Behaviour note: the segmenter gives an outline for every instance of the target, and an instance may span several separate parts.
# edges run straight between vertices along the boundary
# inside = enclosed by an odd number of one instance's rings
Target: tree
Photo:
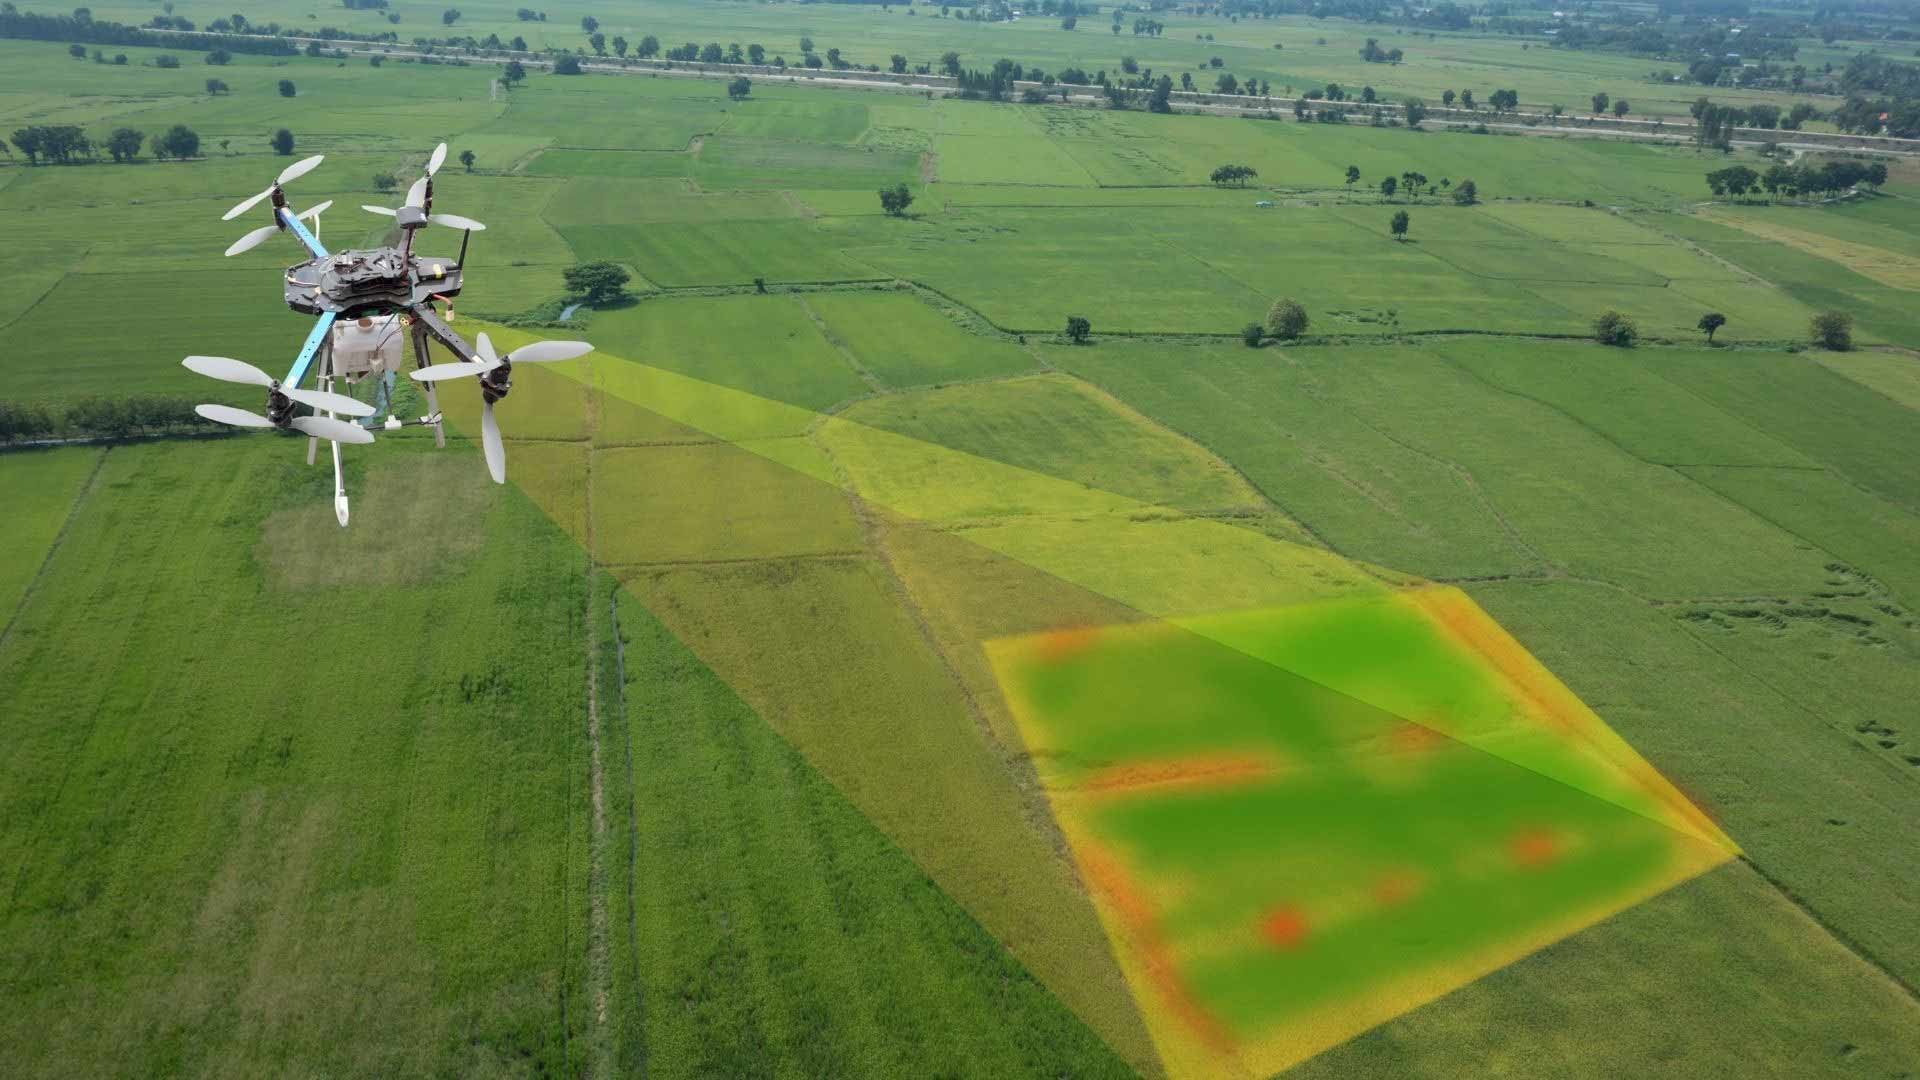
[[[183,125],[176,124],[151,144],[152,150],[157,158],[167,158],[184,159],[199,156],[200,137],[191,129]]]
[[[1886,182],[1888,175],[1888,170],[1884,161],[1875,161],[1867,166],[1864,178],[1865,182],[1877,190]]]
[[[1400,175],[1401,188],[1412,198],[1417,200],[1419,189],[1427,183],[1427,176],[1415,170],[1407,170]]]
[[[1418,128],[1422,122],[1426,119],[1428,110],[1424,102],[1419,97],[1409,97],[1404,99],[1403,106],[1407,125],[1412,128]]]
[[[1452,198],[1456,205],[1465,206],[1474,205],[1477,201],[1477,186],[1472,179],[1465,179],[1457,186],[1453,188]]]
[[[1089,336],[1091,328],[1090,323],[1086,318],[1079,316],[1069,316],[1066,321],[1066,328],[1065,333],[1069,340],[1076,344],[1083,344]]]
[[[448,8],[443,11],[441,15],[443,25],[450,27],[461,18],[462,13],[459,9],[453,8]]]
[[[1591,97],[1592,111],[1596,115],[1605,113],[1609,106],[1610,97],[1606,92],[1597,92]]]
[[[1630,110],[1629,102],[1625,99],[1616,99],[1612,105],[1612,112],[1616,118],[1624,118]]]
[[[570,294],[582,296],[586,303],[597,305],[609,303],[620,298],[630,277],[628,271],[616,263],[603,261],[579,264],[563,270],[563,280]]]
[[[702,47],[698,59],[705,64],[715,64],[723,62],[724,53],[720,45],[716,42],[711,42]]]
[[[596,32],[588,36],[588,44],[598,56],[606,56],[607,38],[604,33]]]
[[[629,43],[624,36],[617,35],[612,38],[612,44],[613,50],[616,56],[622,59],[626,57],[629,50]]]
[[[737,102],[746,98],[751,92],[751,81],[745,76],[736,76],[727,84],[727,92],[730,99]]]
[[[292,98],[296,96],[297,91],[294,82],[289,79],[282,79],[278,81],[278,91],[279,95],[285,98]]]
[[[1281,340],[1297,340],[1309,327],[1309,317],[1304,307],[1292,298],[1284,297],[1275,301],[1268,312],[1265,329],[1269,335]]]
[[[1697,328],[1706,334],[1709,344],[1713,344],[1713,339],[1716,331],[1726,324],[1727,320],[1724,314],[1716,312],[1709,312],[1701,316],[1697,323]]]
[[[901,182],[889,188],[881,188],[878,193],[881,206],[887,215],[897,217],[904,216],[905,212],[915,198],[905,183]]]
[[[1345,182],[1350,195],[1354,185],[1361,179],[1361,173],[1357,165],[1350,165],[1346,167],[1345,176]]]
[[[1593,337],[1602,345],[1625,348],[1632,347],[1637,338],[1637,328],[1630,318],[1616,311],[1608,310],[1597,318],[1593,325]]]
[[[1243,343],[1249,347],[1258,347],[1262,342],[1265,332],[1263,327],[1257,323],[1248,323],[1241,332]]]
[[[942,54],[940,70],[946,75],[952,77],[958,77],[961,73],[961,63],[959,53],[952,51]]]
[[[1452,107],[1456,99],[1456,92],[1451,89],[1443,90],[1442,96],[1443,106],[1448,108]]]
[[[1853,321],[1852,315],[1836,311],[1828,311],[1815,315],[1810,323],[1810,334],[1814,342],[1829,350],[1846,351],[1851,348],[1851,332]]]
[[[389,192],[394,190],[398,187],[399,181],[397,176],[391,172],[375,173],[371,181],[378,192]]]
[[[747,48],[747,56],[750,63],[757,66],[765,64],[766,52],[764,47],[757,43],[750,43]]]
[[[459,160],[467,172],[471,172],[477,159],[475,152],[470,149],[463,149],[459,155]]]
[[[810,37],[804,36],[799,39],[799,44],[800,50],[803,55],[814,51],[814,42]],[[957,54],[949,54],[948,55],[954,56],[957,65]]]
[[[204,59],[207,64],[215,66],[224,66],[230,63],[232,58],[231,53],[224,49],[215,49],[206,54]]]
[[[1379,187],[1384,200],[1391,200],[1398,188],[1398,181],[1395,177],[1387,176],[1380,181]]]
[[[1390,222],[1391,233],[1396,240],[1404,241],[1409,228],[1410,220],[1408,212],[1403,209],[1395,213]]]
[[[555,75],[582,75],[582,68],[577,57],[569,54],[561,56],[554,62],[552,70]]]
[[[1211,171],[1209,178],[1211,182],[1221,186],[1233,185],[1239,187],[1245,187],[1248,180],[1257,177],[1257,171],[1250,167],[1238,164],[1224,164]]]
[[[907,57],[902,54],[892,54],[890,57],[890,72],[897,74],[905,74],[907,70],[908,61]]]
[[[106,148],[115,162],[130,162],[137,157],[145,138],[144,133],[132,128],[122,127],[113,131],[106,141]]]
[[[205,89],[210,96],[216,96],[220,94],[229,92],[229,86],[222,80],[218,78],[208,78],[205,82]]]
[[[660,51],[660,42],[656,36],[650,34],[642,37],[635,51],[638,58],[649,59],[658,55]]]
[[[283,127],[275,131],[270,140],[270,144],[275,153],[281,156],[290,156],[293,152],[295,145],[295,138],[289,129]]]
[[[525,67],[517,60],[509,60],[502,70],[502,79],[510,87],[525,78]]]
[[[600,25],[597,19],[590,15],[581,17],[580,24],[583,32],[591,34],[597,31]]]

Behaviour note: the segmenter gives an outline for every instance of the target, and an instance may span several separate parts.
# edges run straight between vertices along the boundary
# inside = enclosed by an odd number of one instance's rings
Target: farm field
[[[1526,107],[1613,90],[1643,115],[1685,116],[1692,88],[1648,79],[1647,61],[1502,35],[1161,11],[1164,35],[1112,34],[1098,15],[980,23],[928,6],[640,3],[521,17],[499,4],[459,12],[456,30],[582,47],[581,16],[634,40],[761,42],[796,65],[803,34],[860,62],[965,60],[1270,78],[1281,118],[1272,122],[756,82],[740,101],[717,79],[530,72],[508,90],[486,64],[127,48],[127,65],[71,57],[62,42],[0,39],[0,138],[32,123],[199,132],[194,159],[0,166],[0,537],[0,994],[13,1073],[1214,1077],[1764,1075],[1849,1078],[1920,1073],[1920,736],[1909,716],[1920,685],[1920,173],[1896,160],[1889,181],[1834,200],[1711,200],[1704,172],[1769,159],[1631,142],[1293,122],[1293,93],[1334,80],[1397,97],[1516,86]],[[591,341],[585,359],[515,366],[500,418],[508,483],[487,481],[472,382],[440,384],[448,447],[411,424],[343,450],[353,522],[335,525],[326,465],[304,466],[305,440],[152,418],[203,401],[259,409],[259,390],[200,379],[179,358],[221,353],[279,372],[310,323],[281,303],[290,242],[220,257],[265,211],[219,220],[298,155],[327,161],[286,188],[332,250],[392,244],[392,207],[444,137],[433,209],[478,218],[452,328],[508,351],[545,338]],[[448,32],[437,9],[358,10],[273,0],[248,19],[425,37]],[[565,271],[604,261],[629,275],[617,298],[583,296]],[[1852,349],[1818,348],[1808,323],[1829,310],[1852,316]],[[1296,341],[1262,330],[1280,297],[1311,317]],[[1637,325],[1633,348],[1592,340],[1609,309]],[[432,225],[419,250],[452,262],[461,234]],[[1366,37],[1406,50],[1402,64],[1362,63]],[[1792,100],[1778,91],[1713,89],[1723,103]],[[143,24],[154,12],[117,2],[93,15]],[[202,24],[231,13],[180,0],[172,11]],[[1243,187],[1208,180],[1224,162],[1255,170]],[[400,416],[427,408],[404,378]]]

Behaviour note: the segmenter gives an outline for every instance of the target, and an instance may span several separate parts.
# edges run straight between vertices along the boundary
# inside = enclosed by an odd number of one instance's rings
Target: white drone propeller
[[[499,367],[501,363],[487,334],[483,332],[476,337],[476,351],[481,360],[435,365],[410,373],[417,382],[428,383],[471,375],[479,375]],[[551,362],[575,358],[593,350],[591,344],[574,341],[544,341],[530,344],[509,353],[505,359],[508,363]],[[481,426],[483,450],[489,472],[495,482],[505,484],[504,446],[491,398],[483,399]]]
[[[281,387],[271,375],[250,364],[229,358],[197,355],[185,358],[182,365],[197,373],[223,381],[274,388],[289,399],[316,409],[357,417],[372,415],[375,410],[372,406],[346,395],[323,391]],[[224,406],[205,406],[203,408],[228,409]],[[339,439],[335,441],[355,441],[351,439]]]
[[[426,203],[426,192],[429,179],[435,175],[447,157],[447,143],[437,144],[426,165],[425,174],[410,186],[404,206],[423,209]],[[439,213],[427,215],[430,223],[467,231],[484,231],[486,226],[478,221],[459,215]],[[362,210],[384,216],[392,217],[397,215],[397,210],[362,203]]]
[[[298,214],[297,218],[301,220],[310,220],[317,223],[319,216],[334,205],[332,200],[326,200]]]
[[[289,427],[308,435],[346,444],[371,444],[374,440],[373,434],[356,425],[324,416],[300,416],[289,421]],[[196,413],[209,420],[232,426],[247,428],[271,428],[275,426],[268,418],[238,408],[215,404],[202,404],[195,407]]]
[[[258,246],[277,233],[281,227],[277,224],[260,227],[244,235],[226,249],[225,255],[229,257],[249,251]]]
[[[289,165],[279,174],[274,184],[267,189],[242,201],[223,215],[222,220],[231,220],[247,212],[271,195],[275,188],[287,184],[311,171],[323,161],[323,155],[315,155]]]

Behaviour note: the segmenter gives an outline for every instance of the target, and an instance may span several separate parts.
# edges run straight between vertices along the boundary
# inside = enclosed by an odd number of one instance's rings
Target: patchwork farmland
[[[1920,747],[1910,709],[1920,684],[1920,167],[1901,153],[1875,159],[1456,123],[1296,122],[1294,90],[1371,80],[1385,101],[1513,85],[1525,107],[1578,106],[1602,87],[1680,129],[1696,96],[1623,51],[1553,47],[1538,30],[1422,29],[1387,21],[1139,8],[1164,31],[938,6],[649,3],[547,10],[262,6],[252,27],[348,29],[332,48],[262,51],[217,8],[179,0],[163,16],[227,24],[224,61],[190,37],[101,46],[0,35],[0,135],[71,124],[104,148],[114,130],[193,130],[196,154],[0,162],[0,680],[0,1032],[14,1073],[789,1076],[1900,1076],[1920,1070]],[[333,249],[394,243],[394,206],[444,138],[433,208],[479,219],[447,319],[507,352],[547,338],[591,341],[587,357],[513,367],[503,486],[488,482],[472,384],[440,384],[448,446],[415,424],[342,449],[351,527],[302,439],[217,430],[191,404],[259,408],[259,391],[196,377],[181,356],[230,355],[278,373],[309,325],[281,304],[289,241],[219,257],[255,217],[220,218],[290,162],[269,143],[278,128],[325,164],[287,187]],[[867,62],[1105,69],[1272,81],[1272,120],[1013,99],[751,76],[601,63],[589,35],[763,44],[802,72],[800,37]],[[1714,197],[1704,173],[1878,161],[1841,192]],[[1845,99],[1756,84],[1703,90],[1725,106]],[[523,78],[486,48],[407,45],[452,34],[525,40]],[[91,19],[145,25],[159,9],[110,3]],[[451,263],[461,238],[435,225],[419,249]],[[390,409],[412,420],[430,406],[403,377]],[[1805,29],[1801,64],[1850,49]],[[586,74],[553,73],[554,49],[585,49]],[[1809,335],[1827,313],[1848,317],[1847,343]],[[1392,65],[1357,56],[1369,37],[1408,54]],[[594,264],[625,277],[603,293],[580,286]]]

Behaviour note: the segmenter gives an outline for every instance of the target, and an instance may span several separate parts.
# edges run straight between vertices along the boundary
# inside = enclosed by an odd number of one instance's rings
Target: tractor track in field
[[[592,496],[593,453],[587,453],[583,499],[586,560],[585,604],[587,728],[590,817],[588,852],[588,918],[587,973],[594,1020],[586,1071],[589,1076],[615,1076],[609,1024],[610,962],[605,855],[607,840],[599,699],[600,633],[594,606],[594,581],[600,567],[596,556]],[[597,417],[592,395],[587,395],[588,431],[593,430]]]

